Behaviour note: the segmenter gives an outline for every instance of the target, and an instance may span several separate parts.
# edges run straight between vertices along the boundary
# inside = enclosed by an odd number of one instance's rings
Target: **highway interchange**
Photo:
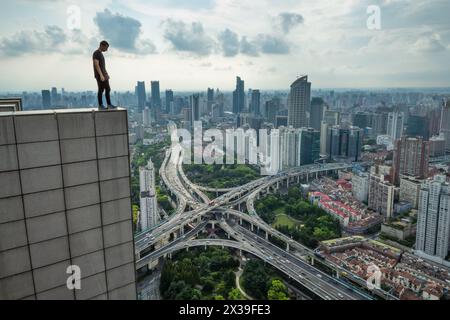
[[[270,192],[270,188],[278,188],[281,183],[295,183],[304,178],[308,179],[316,177],[320,173],[325,173],[348,168],[352,166],[342,163],[309,165],[283,172],[274,176],[267,176],[236,188],[219,190],[197,186],[190,181],[183,172],[181,151],[176,149],[166,151],[166,156],[160,168],[161,181],[177,200],[177,210],[175,214],[158,225],[135,236],[135,244],[137,260],[136,266],[139,270],[159,258],[171,254],[176,251],[201,246],[218,246],[235,248],[255,255],[282,272],[288,277],[306,288],[318,298],[326,300],[363,300],[372,299],[372,296],[361,290],[351,287],[347,283],[323,273],[308,262],[314,257],[314,252],[308,248],[291,239],[263,221],[257,214],[253,207],[253,202],[261,193]],[[229,239],[197,239],[198,234],[202,232],[209,223],[219,227],[227,234]],[[269,234],[285,242],[286,248],[280,248],[269,241]],[[232,208],[245,202],[248,214]],[[204,192],[224,193],[211,201]],[[244,220],[250,229],[243,227]]]

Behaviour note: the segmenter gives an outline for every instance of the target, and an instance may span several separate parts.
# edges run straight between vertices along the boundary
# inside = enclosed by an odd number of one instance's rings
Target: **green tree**
[[[231,300],[243,300],[243,298],[241,293],[238,288],[233,288],[228,294],[228,299]]]
[[[287,294],[287,288],[283,282],[281,280],[277,279],[273,279],[270,286],[267,294],[267,298],[270,300],[289,300],[289,298]]]
[[[133,225],[136,226],[137,226],[138,217],[139,207],[140,206],[134,205],[132,206],[133,216]]]

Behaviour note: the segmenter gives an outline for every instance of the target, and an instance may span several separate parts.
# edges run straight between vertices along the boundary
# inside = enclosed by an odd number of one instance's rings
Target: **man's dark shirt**
[[[93,59],[95,59],[99,61],[99,65],[102,72],[104,77],[106,77],[107,71],[106,73],[105,60],[103,53],[98,49],[93,53]],[[100,79],[100,76],[95,67],[95,63],[94,66],[94,74],[96,79]]]

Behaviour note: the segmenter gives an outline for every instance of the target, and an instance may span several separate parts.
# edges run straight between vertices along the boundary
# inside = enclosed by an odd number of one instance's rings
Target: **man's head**
[[[102,52],[106,52],[107,51],[109,47],[109,43],[106,41],[104,40],[100,42],[100,44],[99,48]]]

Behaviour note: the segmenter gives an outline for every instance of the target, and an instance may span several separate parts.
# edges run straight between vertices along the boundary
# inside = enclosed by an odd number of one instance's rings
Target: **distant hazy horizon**
[[[448,87],[396,87],[369,87],[365,88],[361,87],[359,88],[355,87],[351,88],[312,88],[312,92],[322,91],[349,92],[355,92],[359,91],[366,92],[416,92],[433,93],[446,94],[450,95],[450,86]],[[56,87],[59,93],[63,87],[66,92],[77,93],[87,92],[89,91],[96,92],[96,89],[91,88],[83,90],[69,90],[65,89],[64,86],[53,85],[53,86],[44,88],[37,90],[20,90],[0,91],[0,96],[3,95],[22,94],[24,92],[41,94],[41,90],[49,90],[53,87]],[[175,94],[182,94],[199,93],[205,91],[206,94],[206,88],[195,90],[173,90]],[[288,94],[289,89],[262,89],[260,93],[266,93],[275,92]],[[223,90],[220,88],[213,88],[214,90],[219,89],[221,93],[232,94],[233,89]],[[113,90],[113,92],[121,93],[134,92],[133,88],[128,90]],[[160,91],[170,90],[171,88],[160,87]],[[147,95],[151,95],[151,89],[146,87]],[[259,89],[249,87],[245,90],[252,89]]]

